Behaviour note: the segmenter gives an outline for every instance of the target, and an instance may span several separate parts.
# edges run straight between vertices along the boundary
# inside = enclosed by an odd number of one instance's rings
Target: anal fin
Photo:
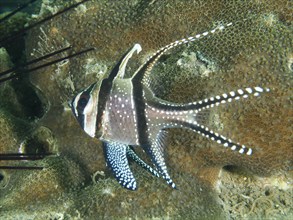
[[[137,155],[133,149],[133,147],[129,146],[128,145],[127,156],[127,157],[131,159],[143,168],[149,172],[153,175],[157,177],[160,177],[159,173],[154,169],[146,163]]]
[[[172,188],[176,189],[176,185],[175,184],[171,178],[168,172],[164,157],[164,152],[163,152],[165,144],[164,138],[165,134],[165,132],[161,130],[157,136],[156,139],[153,140],[151,144],[143,146],[146,151],[150,156],[159,173],[166,181]]]

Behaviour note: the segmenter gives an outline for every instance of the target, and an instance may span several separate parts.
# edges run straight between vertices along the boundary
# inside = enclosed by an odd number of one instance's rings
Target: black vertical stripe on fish
[[[112,70],[107,78],[103,79],[100,86],[100,89],[98,101],[98,111],[96,123],[97,127],[97,130],[99,130],[101,126],[102,119],[104,110],[105,110],[108,99],[110,95],[113,84],[113,81],[117,76],[125,58],[129,53],[132,49],[131,47],[121,58],[119,61]]]
[[[110,78],[103,79],[100,86],[100,90],[98,100],[98,111],[96,121],[97,130],[96,128],[97,132],[98,131],[102,125],[102,119],[104,111],[106,107],[107,101],[111,91],[112,86],[112,82],[114,78],[113,76],[113,79],[108,79]]]
[[[155,135],[155,138],[152,133],[151,134],[152,130],[148,128],[145,108],[146,110],[145,96],[144,91],[148,91],[143,89],[143,85],[140,80],[138,76],[137,78],[133,79],[133,94],[135,102],[135,106],[137,119],[137,127],[139,142],[142,147],[147,153],[151,157],[152,161],[155,165],[160,174],[172,188],[176,189],[176,185],[171,178],[168,172],[164,157],[164,153],[163,152],[164,148],[162,138],[162,131]],[[149,137],[152,136],[152,139]]]
[[[84,128],[84,110],[86,107],[90,99],[90,94],[93,88],[96,84],[97,83],[95,83],[90,86],[74,99],[73,100],[71,104],[72,108],[74,108],[74,110],[76,118],[79,122],[82,128]],[[76,101],[76,105],[74,104]],[[78,99],[78,100],[75,99],[79,98]]]
[[[142,65],[132,78],[133,90],[133,94],[132,92],[134,99],[137,118],[137,127],[138,131],[139,143],[142,145],[146,144],[150,145],[151,144],[148,139],[147,126],[147,122],[145,112],[145,107],[146,107],[145,103],[143,83],[143,80],[148,69],[150,69],[165,51],[166,50],[159,50],[158,52],[151,57],[149,59],[144,65]]]
[[[144,98],[143,93],[143,86],[141,82],[142,81],[138,81],[134,80],[133,82],[132,80],[133,88],[133,93],[132,91],[135,108],[136,114],[137,129],[138,135],[138,140],[139,144],[143,146],[146,145],[151,144],[148,139],[148,135],[147,128],[148,130],[147,123],[145,113],[145,107],[146,107]]]

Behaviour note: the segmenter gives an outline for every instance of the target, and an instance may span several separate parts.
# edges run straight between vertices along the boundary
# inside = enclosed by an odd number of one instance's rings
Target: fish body
[[[103,121],[102,123],[103,133],[100,140],[108,141],[108,140],[120,142],[120,143],[130,145],[139,145],[137,121],[135,106],[135,94],[133,94],[133,88],[132,84],[131,79],[117,79],[113,82],[113,86],[106,105]]]
[[[157,97],[150,88],[150,80],[149,76],[153,67],[158,60],[164,53],[172,48],[195,40],[216,32],[232,25],[232,22],[225,26],[221,26],[213,30],[171,43],[161,48],[156,52],[135,72],[131,78],[125,78],[125,69],[128,61],[135,52],[139,53],[142,47],[137,43],[125,54],[112,70],[109,75],[99,81],[94,83],[74,97],[71,104],[72,110],[77,120],[86,133],[92,137],[98,138],[103,142],[106,161],[107,165],[112,171],[115,177],[122,186],[133,191],[138,188],[134,176],[129,167],[129,160],[133,160],[154,175],[163,178],[173,188],[177,187],[169,175],[164,156],[166,128],[186,128],[198,133],[222,145],[247,156],[252,154],[252,149],[231,140],[213,131],[201,124],[204,110],[242,98],[246,98],[251,95],[258,96],[261,92],[265,92],[270,90],[257,87],[240,89],[192,103],[180,104],[165,101]],[[144,162],[134,151],[134,146],[141,146],[151,159],[155,169]]]

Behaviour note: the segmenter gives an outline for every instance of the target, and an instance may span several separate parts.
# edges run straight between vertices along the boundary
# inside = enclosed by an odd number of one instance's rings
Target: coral
[[[49,216],[59,212],[63,213],[67,209],[70,202],[68,198],[64,197],[64,193],[68,194],[68,193],[79,189],[84,180],[83,174],[79,167],[74,162],[63,157],[57,157],[53,158],[48,158],[37,164],[45,167],[42,171],[25,171],[10,178],[9,189],[19,189],[6,191],[1,200],[0,205],[1,215],[3,214],[9,218],[9,216],[14,216],[14,218],[18,218],[23,215],[31,217],[36,217],[40,219],[45,218],[41,216]],[[35,210],[39,204],[46,204],[46,207],[42,207],[43,212],[35,212]],[[67,202],[68,204],[64,203],[61,207],[59,202]],[[15,201],[17,201],[17,207],[15,207]],[[8,210],[13,210],[13,213],[12,213]],[[26,206],[26,209],[21,208]]]
[[[2,190],[6,188],[9,183],[10,177],[8,173],[6,171],[2,170],[0,172],[0,190]]]
[[[221,184],[219,185],[220,197],[222,201],[223,207],[226,212],[230,213],[231,219],[245,218],[246,219],[261,219],[265,218],[278,219],[291,219],[293,215],[292,193],[293,193],[292,183],[293,179],[292,171],[285,175],[277,175],[273,177],[257,178],[240,173],[236,174],[232,172],[223,171],[221,175]]]
[[[5,108],[11,113],[15,115],[21,115],[22,113],[22,108],[19,102],[18,103],[17,95],[14,90],[10,82],[5,82],[0,88],[0,94],[1,102],[0,104],[1,108]],[[0,68],[0,72],[2,72],[12,67],[12,63],[8,54],[5,48],[0,48],[0,64],[1,62]]]
[[[19,12],[8,21],[10,22],[6,22],[5,25],[1,25],[0,27],[0,31],[2,35],[1,38],[2,39],[7,36],[11,35],[11,33],[12,33],[24,27],[24,26],[29,20],[29,15],[25,13]],[[6,16],[9,13],[4,13],[0,15],[0,19]]]
[[[292,41],[292,13],[289,0],[269,1],[218,1],[214,0],[204,1],[99,1],[88,2],[31,30],[26,37],[26,53],[29,60],[70,45],[75,51],[94,46],[95,51],[43,69],[30,75],[30,80],[34,85],[33,89],[42,103],[43,112],[35,123],[18,114],[9,112],[0,105],[0,151],[17,151],[22,142],[43,149],[58,152],[59,157],[48,158],[41,163],[47,168],[42,171],[9,172],[9,183],[1,190],[0,203],[1,216],[6,217],[23,215],[27,218],[86,218],[144,218],[167,217],[181,219],[201,218],[212,219],[247,217],[258,217],[256,211],[262,215],[287,216],[293,211],[289,196],[291,191],[269,186],[268,197],[263,186],[264,180],[271,181],[280,177],[275,174],[286,176],[293,163],[293,152],[291,144],[292,104]],[[175,102],[189,102],[245,87],[260,86],[271,88],[271,92],[260,97],[237,102],[215,108],[207,114],[205,123],[214,130],[255,150],[251,157],[236,154],[192,132],[179,129],[170,130],[166,150],[167,164],[179,190],[172,190],[165,186],[163,180],[154,178],[138,169],[135,165],[131,166],[140,186],[138,192],[130,192],[121,188],[109,174],[104,164],[104,158],[100,142],[87,136],[79,127],[72,115],[65,106],[72,96],[111,69],[124,52],[136,43],[141,43],[143,50],[139,56],[134,56],[127,70],[130,75],[153,51],[175,40],[211,29],[234,21],[233,26],[218,33],[171,51],[160,59],[152,74],[153,88],[157,96]],[[62,9],[64,1],[44,2],[39,16]],[[105,172],[105,177],[100,178],[93,185],[91,177],[96,171]],[[223,171],[226,166],[238,168],[236,173]],[[1,102],[7,92],[4,87],[0,87]],[[21,102],[18,112],[22,112],[26,106]],[[57,57],[61,57],[72,52],[65,52]],[[0,172],[1,176],[8,177],[7,173]],[[66,1],[68,5],[75,1]],[[272,206],[272,200],[278,207]]]
[[[32,128],[30,124],[22,120],[15,117],[7,112],[0,109],[0,152],[17,152],[19,148],[15,148],[15,146],[19,146],[21,142],[26,136],[30,134]],[[1,161],[0,161],[1,164],[3,162]]]
[[[1,72],[7,69],[12,66],[9,56],[6,50],[4,49],[6,48],[0,48],[0,64],[1,62],[0,70]]]

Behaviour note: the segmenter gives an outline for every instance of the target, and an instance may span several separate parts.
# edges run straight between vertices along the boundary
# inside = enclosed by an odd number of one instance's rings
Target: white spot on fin
[[[134,52],[137,52],[137,55],[142,49],[140,45],[141,44],[135,44],[131,50],[126,54],[121,63],[119,67],[119,71],[118,72],[117,77],[122,78],[124,78],[126,65],[127,65],[128,61],[132,56]]]

